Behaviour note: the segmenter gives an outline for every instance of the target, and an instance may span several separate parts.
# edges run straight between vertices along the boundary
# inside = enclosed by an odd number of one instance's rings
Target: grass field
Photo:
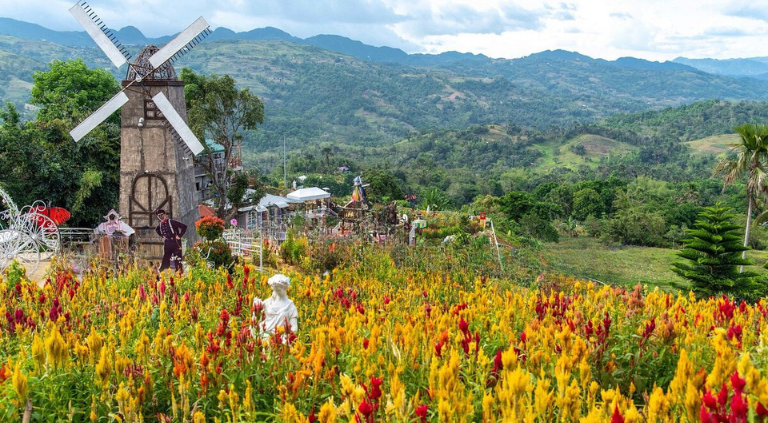
[[[585,165],[591,167],[597,166],[601,158],[611,155],[616,156],[620,156],[628,154],[637,148],[627,144],[597,135],[585,134],[569,140],[563,144],[557,144],[551,141],[533,146],[545,155],[539,159],[537,164],[539,169],[548,170],[558,167],[567,167],[575,170],[580,165]],[[585,152],[584,156],[577,155],[570,148],[583,145]]]
[[[578,238],[561,238],[560,243],[548,243],[544,245],[544,258],[550,271],[576,277],[592,279],[612,285],[634,286],[638,283],[652,287],[656,286],[664,290],[675,290],[673,284],[685,285],[686,281],[670,270],[670,264],[678,260],[675,254],[677,250],[671,249],[627,246],[623,247],[607,247],[594,238],[580,237]],[[750,266],[749,270],[759,273],[767,273],[761,266],[765,263],[768,255],[765,251],[749,251],[747,256],[755,262],[757,266]]]
[[[735,134],[727,134],[723,135],[720,135],[708,137],[684,143],[691,149],[691,154],[696,157],[698,157],[709,154],[714,154],[719,156],[727,152],[732,144],[739,142],[739,136]]]

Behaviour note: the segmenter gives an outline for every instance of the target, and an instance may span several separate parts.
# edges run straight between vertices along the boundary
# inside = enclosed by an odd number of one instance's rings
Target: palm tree
[[[761,124],[744,124],[733,129],[740,135],[740,142],[731,146],[737,153],[737,157],[723,159],[717,164],[714,173],[715,175],[723,174],[724,180],[724,187],[740,179],[746,174],[745,190],[748,203],[747,218],[745,231],[744,246],[748,246],[752,214],[757,199],[761,194],[765,194],[766,166],[768,162],[768,126]],[[742,254],[742,258],[746,259],[746,249]],[[743,273],[743,264],[739,270]]]

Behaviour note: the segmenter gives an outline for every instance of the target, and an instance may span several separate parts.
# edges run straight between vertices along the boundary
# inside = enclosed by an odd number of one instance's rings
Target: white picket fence
[[[228,229],[223,232],[223,237],[232,252],[232,254],[241,257],[251,257],[254,263],[256,262],[256,258],[258,257],[259,271],[263,271],[263,239],[259,236],[255,236],[251,233],[247,233],[240,229]]]

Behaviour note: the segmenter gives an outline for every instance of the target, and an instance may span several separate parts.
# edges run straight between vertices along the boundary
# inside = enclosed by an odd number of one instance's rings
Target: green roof
[[[216,153],[225,152],[225,148],[220,144],[216,143],[214,140],[210,139],[205,139],[205,143],[207,147],[210,151],[210,153]],[[197,155],[200,155],[206,154],[205,150],[204,149],[202,152]]]

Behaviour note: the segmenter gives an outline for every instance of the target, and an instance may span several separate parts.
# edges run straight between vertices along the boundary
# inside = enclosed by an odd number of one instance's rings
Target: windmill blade
[[[162,92],[160,92],[152,98],[158,108],[163,114],[165,118],[186,144],[191,152],[195,155],[199,154],[204,149],[202,145]]]
[[[102,122],[108,118],[112,114],[129,101],[128,97],[123,90],[121,91],[113,97],[71,131],[70,134],[75,141],[78,141]]]
[[[118,42],[116,38],[90,7],[84,2],[78,2],[69,9],[70,12],[113,63],[118,68],[129,61],[131,57],[127,50]]]
[[[202,16],[200,17],[177,36],[149,58],[150,63],[155,70],[167,61],[178,54],[184,54],[180,51],[187,45],[191,48],[208,35],[208,31],[209,25]]]

